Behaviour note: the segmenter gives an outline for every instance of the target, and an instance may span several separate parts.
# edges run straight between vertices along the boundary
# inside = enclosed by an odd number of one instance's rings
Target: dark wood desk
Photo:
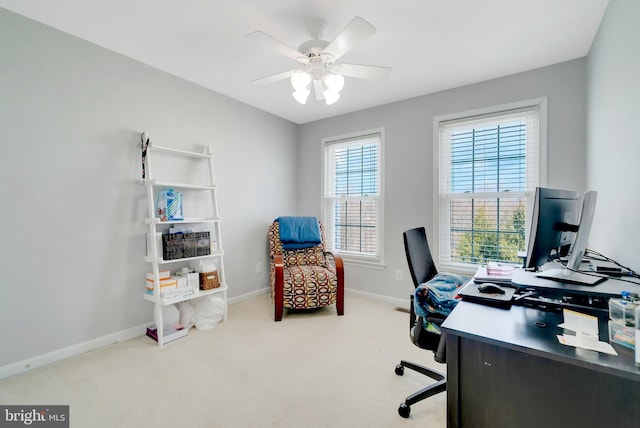
[[[462,301],[452,312],[443,325],[447,338],[447,413],[448,427],[496,428],[559,427],[640,427],[640,368],[635,367],[633,351],[614,344],[618,357],[562,345],[555,336],[564,332],[556,326],[563,321],[562,314],[518,306],[503,309]],[[608,340],[607,320],[603,317],[600,321],[600,340]]]

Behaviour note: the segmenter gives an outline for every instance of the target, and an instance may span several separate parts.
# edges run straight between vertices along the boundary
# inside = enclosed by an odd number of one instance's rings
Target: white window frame
[[[345,263],[375,268],[384,268],[384,162],[385,132],[383,127],[325,138],[321,139],[322,153],[322,163],[321,168],[322,172],[321,189],[322,200],[323,220],[325,227],[328,250],[341,255]],[[366,138],[377,134],[379,138],[378,163],[378,195],[369,197],[376,200],[376,255],[367,255],[360,253],[341,251],[334,248],[334,223],[333,212],[329,207],[329,200],[334,198],[327,194],[327,186],[326,181],[331,173],[331,165],[327,161],[327,147],[334,144],[341,144]]]
[[[449,223],[447,215],[449,200],[441,194],[440,153],[440,140],[441,124],[452,121],[488,115],[496,115],[502,112],[506,114],[512,111],[529,107],[538,107],[538,177],[532,191],[530,185],[526,191],[525,230],[526,236],[525,240],[528,241],[531,221],[531,205],[533,201],[535,186],[546,186],[547,180],[547,124],[548,120],[547,107],[547,97],[539,98],[456,113],[438,116],[434,117],[433,122],[434,175],[433,204],[433,214],[435,235],[433,240],[435,249],[432,253],[440,269],[472,274],[477,270],[479,265],[450,261],[446,256],[442,258],[441,254],[448,254],[449,244]]]

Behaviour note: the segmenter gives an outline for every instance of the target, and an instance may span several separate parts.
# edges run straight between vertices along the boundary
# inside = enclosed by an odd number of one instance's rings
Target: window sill
[[[448,272],[461,274],[466,275],[474,275],[478,269],[482,265],[477,265],[458,263],[441,263],[438,271],[444,272]]]
[[[341,256],[345,265],[352,266],[369,268],[382,270],[386,268],[386,265],[379,260],[374,258],[368,258],[356,257],[352,255],[341,253],[334,253]]]

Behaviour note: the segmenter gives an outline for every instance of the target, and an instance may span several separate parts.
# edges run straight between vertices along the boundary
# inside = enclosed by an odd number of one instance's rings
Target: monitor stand
[[[582,285],[591,286],[595,285],[607,279],[604,277],[576,272],[566,269],[550,269],[536,274],[537,277],[548,279],[560,282]]]

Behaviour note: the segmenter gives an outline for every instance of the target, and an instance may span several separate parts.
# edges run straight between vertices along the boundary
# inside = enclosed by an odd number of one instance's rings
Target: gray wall
[[[589,247],[601,252],[636,270],[640,270],[640,135],[637,127],[640,116],[640,28],[637,23],[640,16],[640,3],[636,0],[611,0],[588,58],[588,88],[589,102],[587,127],[588,141],[587,178],[588,187],[598,191],[597,207]]]
[[[528,72],[441,92],[337,117],[302,125],[300,130],[298,202],[300,211],[321,214],[321,139],[327,137],[380,127],[385,127],[385,244],[386,268],[381,270],[348,265],[345,269],[345,279],[347,287],[370,293],[406,299],[407,294],[413,289],[407,267],[402,241],[402,231],[408,228],[425,225],[429,237],[434,236],[432,219],[433,205],[433,118],[440,115],[541,97],[548,97],[548,185],[584,191],[585,182],[586,59],[582,58]],[[401,283],[395,280],[395,269],[402,269],[404,273]]]
[[[3,231],[0,241],[0,269],[2,276],[0,307],[0,362],[2,366],[151,322],[152,305],[142,299],[145,272],[151,267],[143,261],[145,250],[143,218],[147,216],[144,187],[139,183],[140,165],[139,133],[146,129],[156,143],[192,149],[200,145],[213,145],[219,198],[229,297],[240,296],[267,286],[267,273],[256,274],[256,262],[267,262],[266,231],[273,218],[284,213],[295,213],[295,161],[298,126],[99,47],[0,9],[0,169]]]

